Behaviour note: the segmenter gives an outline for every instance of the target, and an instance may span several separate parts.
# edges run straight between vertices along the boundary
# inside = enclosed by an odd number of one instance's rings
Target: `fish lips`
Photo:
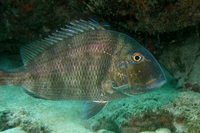
[[[149,83],[146,87],[146,89],[156,89],[164,85],[166,82],[167,81],[165,76],[162,77],[156,80],[150,84]]]
[[[140,86],[132,85],[131,88],[128,89],[124,91],[124,95],[125,94],[129,96],[132,96],[141,94],[149,92],[154,90],[160,87],[166,83],[166,77],[164,76],[161,77],[155,80],[153,79],[148,82],[145,86]]]

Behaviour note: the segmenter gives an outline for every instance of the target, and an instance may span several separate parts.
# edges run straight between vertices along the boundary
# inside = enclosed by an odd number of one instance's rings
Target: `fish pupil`
[[[135,59],[137,62],[140,58],[140,56],[135,56]]]

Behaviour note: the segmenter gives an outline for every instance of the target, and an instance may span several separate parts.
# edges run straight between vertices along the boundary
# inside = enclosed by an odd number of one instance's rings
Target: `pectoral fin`
[[[122,85],[117,87],[112,86],[112,89],[115,90],[115,91],[123,94],[131,97],[131,96],[135,96],[135,94],[131,92],[130,85],[128,84],[124,84],[126,85]]]
[[[97,101],[93,102],[85,102],[84,104],[83,119],[86,120],[93,117],[97,114],[106,106],[108,102],[107,101],[99,102],[95,102]]]
[[[29,95],[35,98],[44,99],[45,100],[49,100],[47,98],[40,96],[32,92],[28,89],[24,89],[26,88],[22,89]]]

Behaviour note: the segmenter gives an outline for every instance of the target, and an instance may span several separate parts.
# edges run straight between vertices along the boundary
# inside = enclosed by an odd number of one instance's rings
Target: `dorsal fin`
[[[67,28],[61,28],[61,30],[54,33],[51,34],[53,35],[46,37],[48,38],[42,39],[42,40],[31,43],[24,46],[20,49],[21,55],[24,65],[25,67],[26,65],[26,64],[37,56],[42,53],[50,47],[54,45],[58,44],[58,42],[65,40],[65,39],[87,31],[94,30],[105,30],[101,25],[93,23],[94,22],[89,21],[79,20],[80,21],[76,20],[74,22],[70,22],[71,26],[70,25],[66,25]]]

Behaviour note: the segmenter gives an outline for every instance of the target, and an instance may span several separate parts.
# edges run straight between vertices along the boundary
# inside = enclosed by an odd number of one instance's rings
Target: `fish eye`
[[[134,53],[131,58],[132,58],[133,61],[138,63],[144,60],[142,59],[144,58],[142,54],[138,53]]]

